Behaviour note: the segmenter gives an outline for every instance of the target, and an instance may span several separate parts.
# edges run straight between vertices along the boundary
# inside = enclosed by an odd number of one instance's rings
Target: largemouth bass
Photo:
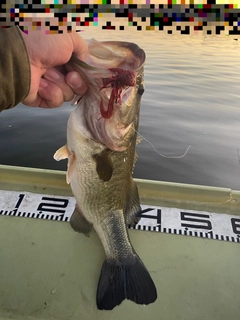
[[[155,286],[149,273],[130,243],[127,226],[136,224],[139,220],[139,213],[141,209],[137,187],[132,177],[132,173],[136,158],[135,148],[137,141],[137,133],[139,120],[140,100],[144,91],[143,76],[143,68],[145,60],[145,52],[134,43],[120,42],[98,42],[92,38],[89,43],[89,55],[85,63],[73,56],[69,63],[72,69],[77,70],[88,84],[88,90],[79,102],[77,107],[70,115],[67,128],[67,144],[56,152],[54,157],[57,161],[68,158],[67,180],[70,184],[77,203],[75,210],[69,222],[74,230],[88,235],[93,227],[96,231],[105,250],[106,258],[102,266],[97,292],[97,309],[111,310],[125,299],[129,299],[138,304],[150,304],[156,300],[157,294]]]

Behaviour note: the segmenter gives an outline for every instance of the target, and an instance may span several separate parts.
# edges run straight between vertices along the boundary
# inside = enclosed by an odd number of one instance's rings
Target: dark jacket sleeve
[[[16,26],[17,27],[3,28],[5,29],[0,28],[0,111],[14,107],[26,97],[29,91],[30,85],[30,65],[28,55],[23,38],[22,37],[20,29]]]

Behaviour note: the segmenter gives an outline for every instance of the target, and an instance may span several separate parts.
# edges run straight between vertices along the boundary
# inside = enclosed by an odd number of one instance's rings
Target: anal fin
[[[129,225],[133,226],[139,222],[140,218],[141,209],[139,196],[137,187],[133,179],[131,179],[130,182],[130,188],[127,196],[125,208],[125,220],[127,225]]]
[[[75,209],[70,219],[70,224],[73,229],[77,232],[83,233],[84,235],[89,236],[91,232],[92,228],[92,224],[87,221],[82,212],[77,205],[76,205]]]

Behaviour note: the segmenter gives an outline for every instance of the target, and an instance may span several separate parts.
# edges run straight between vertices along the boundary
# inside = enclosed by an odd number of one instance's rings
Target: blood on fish
[[[110,84],[112,88],[112,90],[111,95],[109,100],[108,107],[106,111],[104,110],[103,103],[102,99],[101,98],[100,106],[100,110],[102,118],[107,119],[108,119],[112,116],[113,110],[113,104],[117,102],[120,106],[122,103],[121,96],[123,88],[126,87],[135,86],[136,84],[136,75],[134,71],[130,70],[126,70],[118,68],[110,68],[109,71],[110,71],[114,74],[111,78],[102,78],[103,85],[104,85],[100,90],[104,89],[102,88],[107,88]]]

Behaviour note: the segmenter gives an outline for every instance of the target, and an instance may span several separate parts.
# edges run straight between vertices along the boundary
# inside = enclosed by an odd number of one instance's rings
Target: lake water
[[[145,92],[142,98],[139,133],[153,144],[158,153],[144,140],[137,146],[138,160],[135,168],[134,177],[147,179],[214,186],[240,189],[240,57],[240,42],[224,35],[218,36],[209,36],[201,34],[189,36],[185,35],[168,35],[162,32],[112,31],[98,31],[89,29],[81,34],[85,38],[93,37],[97,40],[122,40],[135,42],[145,50],[147,56],[145,68]],[[52,110],[26,107],[21,104],[11,110],[0,113],[0,164],[62,170],[66,170],[66,161],[57,162],[53,160],[53,153],[66,142],[66,128],[68,117],[73,108],[66,104],[60,108]],[[177,158],[185,153],[189,149],[184,157]]]

